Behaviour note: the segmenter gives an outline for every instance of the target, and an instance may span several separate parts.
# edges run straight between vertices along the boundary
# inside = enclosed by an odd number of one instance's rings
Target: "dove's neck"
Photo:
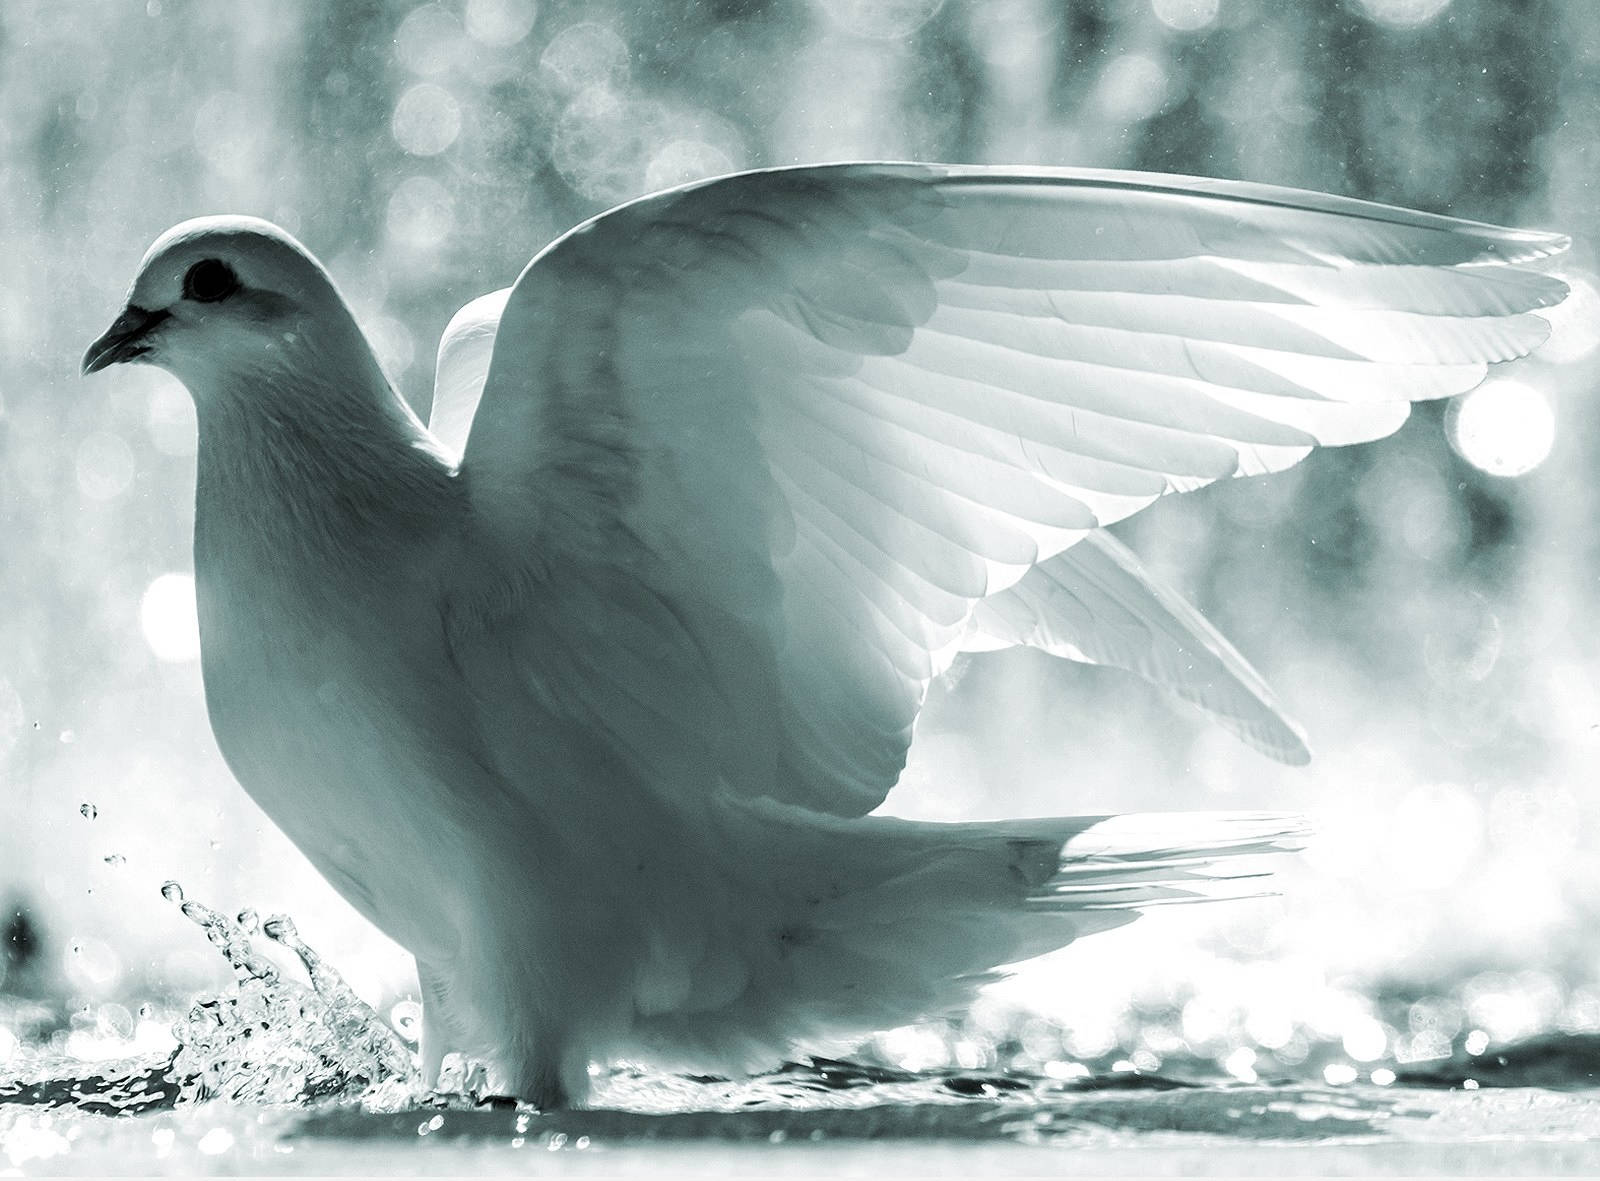
[[[355,565],[375,572],[403,563],[452,520],[461,496],[453,470],[430,435],[390,386],[358,334],[332,357],[307,351],[276,366],[235,376],[219,396],[196,398],[199,435],[195,542],[197,569],[224,567],[247,577],[305,579],[308,566]]]

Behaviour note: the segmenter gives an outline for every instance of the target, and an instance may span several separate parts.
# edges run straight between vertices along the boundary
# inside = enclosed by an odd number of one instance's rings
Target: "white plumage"
[[[898,777],[928,683],[958,652],[1021,644],[1130,669],[1200,704],[1246,741],[1288,762],[1307,758],[1302,738],[1240,654],[1101,529],[1169,492],[1293,465],[1314,446],[1372,440],[1400,427],[1411,400],[1457,394],[1539,344],[1564,286],[1538,269],[1563,239],[1285,189],[1129,173],[841,164],[740,174],[641,199],[585,223],[544,250],[511,287],[463,308],[442,340],[430,431],[395,396],[333,284],[305,249],[268,223],[233,217],[184,222],[154,244],[114,327],[89,350],[85,370],[139,358],[171,369],[195,395],[200,435],[195,557],[208,707],[220,746],[241,782],[351,902],[418,957],[430,1069],[452,1047],[490,1058],[506,1086],[543,1104],[583,1101],[589,1062],[618,1054],[709,1070],[762,1065],[804,1039],[898,1023],[965,1000],[993,969],[1127,920],[1217,856],[1271,849],[1287,827],[1270,815],[1180,819],[1143,834],[1084,818],[938,826],[869,815]]]

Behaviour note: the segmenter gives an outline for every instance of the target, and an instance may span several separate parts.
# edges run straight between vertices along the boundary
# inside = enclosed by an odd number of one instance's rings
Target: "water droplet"
[[[260,929],[260,922],[258,914],[251,908],[245,908],[238,913],[236,921],[243,930],[250,934],[256,934]]]
[[[125,864],[126,859],[123,855],[114,853],[103,858],[104,863],[113,867],[117,867]]]
[[[419,1039],[422,1014],[422,1007],[415,1001],[405,1000],[397,1003],[392,1007],[390,1014],[390,1023],[398,1034],[409,1043],[415,1044]]]
[[[289,916],[280,914],[271,917],[265,921],[262,928],[265,934],[270,938],[291,947],[291,941],[297,938],[297,929],[293,921]]]
[[[184,899],[184,893],[179,883],[169,880],[162,885],[161,894],[168,902],[181,903]]]
[[[243,961],[243,966],[248,974],[254,978],[270,984],[278,981],[279,975],[277,967],[265,959],[250,954]]]
[[[93,820],[98,816],[98,808],[92,803],[86,802],[80,805],[79,812],[86,819]]]

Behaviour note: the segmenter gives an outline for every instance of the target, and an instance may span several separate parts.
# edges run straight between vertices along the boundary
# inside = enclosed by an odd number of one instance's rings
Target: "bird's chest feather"
[[[242,786],[345,896],[390,935],[420,954],[452,926],[447,872],[436,872],[456,847],[462,803],[477,786],[462,781],[463,768],[472,768],[472,726],[458,715],[465,704],[447,659],[428,587],[426,555],[399,551],[389,563],[359,572],[302,557],[289,562],[281,549],[266,559],[244,532],[224,530],[216,545],[197,535],[196,568],[207,706],[218,745]]]

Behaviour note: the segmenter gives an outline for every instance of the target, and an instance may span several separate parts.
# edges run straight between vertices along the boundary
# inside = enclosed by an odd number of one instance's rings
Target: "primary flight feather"
[[[1276,848],[1290,826],[1276,816],[1195,817],[1152,827],[1088,817],[943,826],[870,815],[900,774],[928,683],[960,652],[1020,645],[1131,670],[1197,703],[1247,742],[1286,762],[1307,758],[1303,738],[1241,655],[1102,529],[1170,492],[1291,466],[1316,446],[1373,440],[1399,428],[1412,400],[1458,394],[1541,342],[1565,287],[1540,269],[1564,239],[1280,188],[1132,173],[860,164],[747,172],[646,197],[586,222],[545,249],[510,287],[464,307],[442,340],[430,430],[394,394],[348,309],[310,252],[271,224],[232,216],[184,222],[147,253],[121,316],[85,356],[86,373],[129,359],[164,365],[191,389],[199,425],[195,558],[207,703],[219,745],[241,783],[347,899],[417,957],[429,1071],[453,1048],[488,1059],[505,1087],[545,1105],[583,1101],[590,1062],[618,1055],[705,1070],[760,1066],[807,1039],[896,1024],[964,1001],[993,971],[1180,896],[1214,858]]]

